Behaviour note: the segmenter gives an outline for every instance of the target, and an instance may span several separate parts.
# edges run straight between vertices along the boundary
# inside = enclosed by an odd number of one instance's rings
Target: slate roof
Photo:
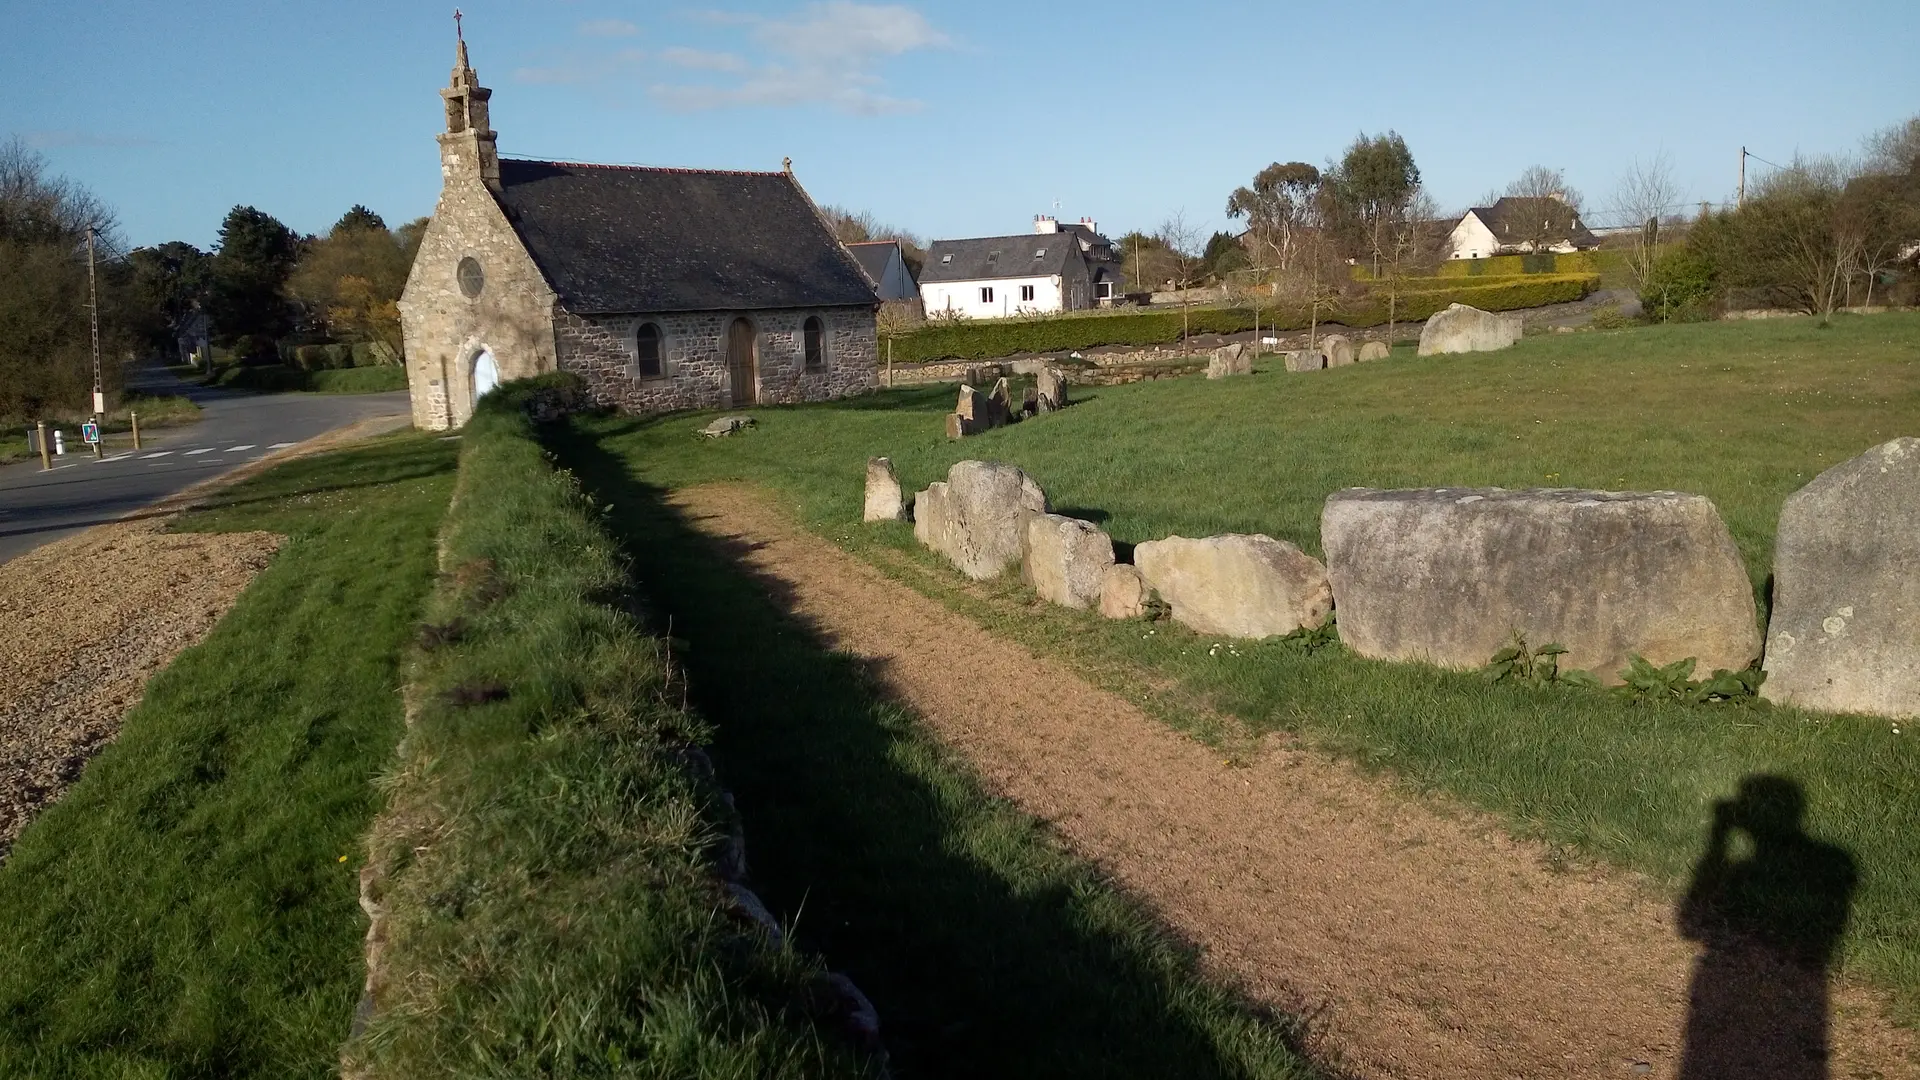
[[[1580,220],[1577,213],[1569,206],[1556,199],[1544,197],[1502,197],[1489,207],[1472,207],[1469,212],[1477,216],[1503,245],[1525,243],[1538,235],[1532,222],[1549,223],[1552,227],[1545,232],[1545,240],[1550,244],[1567,241],[1577,248],[1598,247],[1599,239]]]
[[[866,274],[876,286],[882,283],[886,271],[894,255],[899,249],[898,241],[849,242],[846,246]]]
[[[501,159],[499,200],[512,224],[567,309],[580,314],[637,313],[862,305],[875,303],[873,287],[817,214],[813,204],[790,173],[686,170]]]
[[[961,281],[1063,275],[1070,257],[1078,255],[1079,242],[1070,234],[1029,234],[1008,236],[935,241],[929,249],[919,280],[921,284]]]

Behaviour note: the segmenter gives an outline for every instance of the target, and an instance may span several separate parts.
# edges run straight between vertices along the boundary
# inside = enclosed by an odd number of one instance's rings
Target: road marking
[[[273,450],[291,447],[298,444],[291,442],[280,442],[269,445],[266,449]]]
[[[216,448],[208,447],[186,451],[184,456],[191,456],[203,454],[210,452]]]
[[[133,456],[133,452],[125,452],[117,455],[104,458],[103,461],[115,461],[127,459]]]
[[[143,460],[150,460],[168,456],[174,452],[170,450],[166,450],[144,455]]]
[[[227,448],[227,453],[247,451],[254,448],[255,444],[242,444]]]

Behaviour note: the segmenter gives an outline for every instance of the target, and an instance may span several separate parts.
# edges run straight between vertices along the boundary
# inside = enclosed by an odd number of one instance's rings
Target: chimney
[[[1079,223],[1089,231],[1096,234],[1099,232],[1096,221],[1089,217],[1082,217]]]
[[[1036,215],[1034,221],[1034,232],[1040,235],[1059,233],[1058,219],[1044,215]]]

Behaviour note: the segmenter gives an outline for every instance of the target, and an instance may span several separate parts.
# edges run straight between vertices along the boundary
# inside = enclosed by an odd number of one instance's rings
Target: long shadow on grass
[[[680,645],[694,703],[717,727],[715,759],[745,818],[753,883],[776,912],[797,921],[797,940],[852,976],[877,1004],[887,1042],[901,1077],[1257,1077],[1300,1075],[1286,1020],[1258,1014],[1198,980],[1191,962],[1143,913],[1058,848],[1034,821],[984,794],[965,769],[944,755],[906,711],[889,702],[862,661],[833,651],[792,610],[783,586],[744,567],[740,556],[697,532],[679,512],[582,433],[565,432],[553,444],[595,496],[612,504],[609,522],[628,546],[641,589]],[[1018,672],[978,672],[982,679],[1017,678]]]

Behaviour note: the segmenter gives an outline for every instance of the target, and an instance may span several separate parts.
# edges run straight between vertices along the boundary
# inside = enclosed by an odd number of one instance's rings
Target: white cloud
[[[515,69],[511,75],[517,83],[540,85],[588,85],[647,68],[648,55],[641,49],[623,49],[605,54],[566,53],[553,63],[542,66],[528,66]]]
[[[683,56],[669,61],[680,67],[735,77],[693,82],[656,83],[648,88],[653,97],[674,109],[695,110],[742,106],[783,106],[822,104],[850,113],[873,114],[915,111],[922,103],[885,94],[878,69],[884,61],[916,50],[946,46],[950,41],[917,10],[901,5],[870,5],[841,0],[812,3],[792,18],[769,18],[720,12],[701,12],[697,17],[712,24],[744,27],[764,57],[753,63],[731,53],[712,53],[696,50],[668,50]],[[725,56],[725,65],[682,62],[696,56],[712,61]]]
[[[658,57],[664,62],[683,69],[731,73],[743,73],[752,69],[749,62],[737,54],[711,51],[676,46],[662,50]]]
[[[638,34],[639,30],[638,26],[631,22],[615,18],[586,21],[580,24],[579,31],[583,36],[605,38],[628,37]]]

